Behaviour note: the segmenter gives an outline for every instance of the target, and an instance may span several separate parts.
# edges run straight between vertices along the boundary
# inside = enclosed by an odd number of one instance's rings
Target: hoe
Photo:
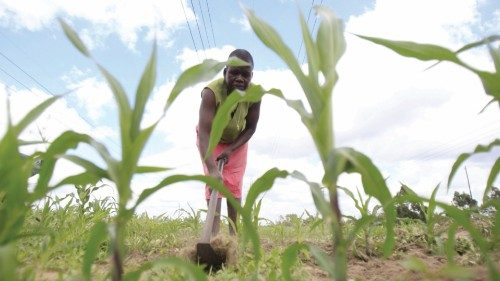
[[[196,246],[197,258],[199,264],[206,264],[205,270],[216,270],[220,269],[225,261],[221,256],[216,253],[210,243],[211,234],[212,234],[214,218],[215,214],[218,196],[218,192],[216,190],[212,190],[209,202],[208,210],[206,219],[203,230],[202,236],[199,242]],[[222,174],[224,163],[221,159],[217,164],[220,173]]]

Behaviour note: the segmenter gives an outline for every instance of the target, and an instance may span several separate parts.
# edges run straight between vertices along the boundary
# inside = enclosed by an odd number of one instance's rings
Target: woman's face
[[[236,89],[244,91],[248,87],[253,75],[252,68],[251,66],[241,66],[235,67],[231,66],[227,66],[224,71],[224,75],[225,81],[228,86],[229,93]]]

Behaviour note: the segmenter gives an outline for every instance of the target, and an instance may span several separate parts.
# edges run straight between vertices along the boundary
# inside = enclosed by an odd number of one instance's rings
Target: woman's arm
[[[260,106],[261,102],[259,102],[252,104],[249,109],[246,118],[246,124],[245,128],[235,140],[235,141],[230,144],[217,158],[217,160],[224,159],[225,162],[227,162],[228,157],[237,149],[244,144],[250,140],[254,133],[255,133],[260,114]]]
[[[222,178],[217,168],[214,157],[211,155],[205,159],[205,157],[208,146],[212,124],[215,114],[216,108],[216,104],[215,95],[211,89],[205,88],[202,92],[202,99],[199,112],[198,132],[199,142],[199,151],[202,158],[207,168],[210,175],[217,178]]]

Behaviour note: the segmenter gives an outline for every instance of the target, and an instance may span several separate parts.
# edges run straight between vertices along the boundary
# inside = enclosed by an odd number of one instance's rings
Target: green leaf
[[[495,69],[497,74],[500,73],[500,47],[499,47],[496,49],[488,42],[487,46],[491,56],[494,63]],[[499,38],[496,38],[500,40],[500,36],[496,36]]]
[[[65,157],[69,160],[81,165],[85,168],[87,168],[101,176],[104,170],[83,159],[73,156],[62,156],[67,150],[74,149],[81,143],[86,143],[90,145],[96,150],[106,163],[108,167],[107,173],[113,181],[118,182],[119,176],[117,161],[110,155],[105,146],[95,140],[89,136],[84,134],[80,134],[72,131],[66,131],[54,140],[48,148],[46,152],[42,154],[41,159],[44,161],[39,173],[39,178],[33,194],[33,200],[41,199],[47,193],[49,181],[53,173],[56,162],[59,158]]]
[[[364,215],[359,219],[355,220],[354,225],[352,229],[349,233],[346,240],[348,248],[354,241],[355,241],[357,236],[363,229],[366,231],[366,229],[376,218],[375,216],[371,215]]]
[[[325,193],[324,195],[323,190],[319,184],[314,182],[310,182],[303,174],[298,171],[293,171],[290,175],[292,177],[302,181],[309,185],[314,202],[317,209],[321,214],[323,218],[329,225],[333,222],[335,216],[334,216],[331,208],[329,204],[325,198]]]
[[[265,45],[276,53],[287,65],[291,71],[292,71],[302,87],[310,105],[313,110],[317,108],[321,107],[321,99],[319,95],[320,90],[319,85],[315,84],[313,80],[309,79],[302,71],[299,64],[290,48],[285,44],[278,33],[268,24],[256,16],[253,11],[246,9],[244,11],[254,32]]]
[[[403,267],[412,271],[420,272],[423,273],[427,272],[427,266],[425,262],[424,262],[420,259],[416,257],[410,256],[402,262]]]
[[[108,234],[107,227],[106,223],[100,221],[95,224],[91,231],[89,239],[87,243],[82,265],[82,274],[85,280],[91,280],[91,271],[92,265],[100,249],[101,243],[106,239]]]
[[[461,65],[461,61],[458,58],[456,54],[448,49],[436,45],[430,44],[422,44],[413,42],[405,41],[396,41],[373,37],[359,35],[355,35],[361,38],[367,40],[376,44],[384,46],[403,56],[410,57],[425,61],[432,60],[448,61],[456,63]]]
[[[72,162],[80,166],[85,169],[87,173],[91,173],[99,178],[105,178],[109,179],[110,178],[106,170],[103,169],[92,162],[90,161],[75,155],[58,155],[55,157],[60,158],[62,158]]]
[[[33,201],[43,198],[48,191],[48,184],[51,177],[54,171],[55,166],[56,162],[59,158],[55,157],[63,154],[67,151],[71,149],[75,149],[81,142],[86,142],[88,136],[71,131],[67,131],[63,133],[52,142],[45,153],[43,153],[41,157],[44,162],[39,172],[39,177],[33,193]]]
[[[14,244],[8,244],[6,245],[0,245],[0,276],[6,280],[10,280],[14,281],[18,280],[16,272],[17,265],[18,263],[16,257],[16,253]]]
[[[308,67],[309,69],[308,74],[310,78],[318,84],[318,75],[320,62],[319,59],[319,54],[315,44],[310,33],[309,32],[309,28],[303,16],[302,12],[300,12],[300,21],[302,33],[302,39],[304,43],[306,49],[308,60]]]
[[[500,199],[495,199],[497,200],[490,200],[491,204],[493,205],[496,210],[494,218],[494,223],[492,233],[493,238],[494,236],[494,244],[495,242],[498,246],[500,243]]]
[[[209,157],[219,142],[222,136],[224,130],[231,119],[231,113],[234,109],[237,104],[241,102],[250,102],[254,103],[260,101],[262,97],[266,92],[260,85],[253,85],[246,90],[248,91],[242,91],[236,90],[229,94],[223,103],[219,106],[212,122],[212,126],[208,145],[207,150],[205,157]]]
[[[302,72],[298,63],[289,47],[284,43],[281,37],[272,27],[262,20],[256,16],[252,10],[246,9],[244,11],[254,32],[265,45],[276,53],[288,66],[293,73],[297,76],[304,76]]]
[[[495,73],[491,73],[482,71],[474,71],[480,78],[484,89],[486,94],[492,96],[496,101],[500,101],[500,72]]]
[[[220,62],[213,60],[209,59],[202,62],[202,63],[189,68],[182,73],[177,80],[169,96],[163,111],[166,112],[181,92],[188,87],[193,86],[201,82],[209,80],[213,78],[217,74],[226,66],[226,62]]]
[[[488,107],[492,104],[498,101],[494,98],[492,99],[480,110],[479,114],[483,113],[487,108]]]
[[[48,142],[44,141],[31,141],[19,140],[18,142],[20,146],[31,145],[45,144]]]
[[[344,171],[350,173],[355,172],[360,174],[364,190],[366,194],[375,197],[382,205],[384,210],[385,216],[386,237],[383,248],[385,256],[389,256],[392,251],[395,242],[394,231],[394,227],[396,219],[396,212],[394,206],[392,206],[392,197],[383,177],[378,169],[367,156],[351,148],[339,148],[334,150],[334,158],[339,159],[347,159],[349,165],[345,164]]]
[[[126,155],[124,155],[123,162],[124,168],[128,174],[132,175],[135,171],[141,154],[146,144],[157,125],[160,122],[158,121],[153,124],[145,129],[140,131],[136,138],[133,142],[128,150]]]
[[[100,179],[101,181],[102,177],[99,177],[94,174],[86,172],[66,177],[53,187],[50,188],[51,190],[64,185],[79,185],[96,184]]]
[[[317,13],[322,19],[318,30],[317,39],[320,67],[325,77],[325,94],[330,95],[336,82],[338,79],[338,75],[336,71],[336,66],[341,57],[344,53],[346,48],[346,43],[343,34],[344,30],[342,21],[338,18],[335,15],[330,9],[324,6],[316,6],[315,8]]]
[[[427,217],[426,222],[427,220],[427,230],[428,236],[433,236],[434,225],[435,223],[435,218],[434,220],[435,214],[434,214],[436,207],[436,198],[437,192],[439,188],[439,183],[434,189],[429,200],[426,217]]]
[[[148,173],[164,172],[165,171],[171,170],[172,168],[165,167],[149,166],[138,166],[135,171],[137,174]]]
[[[130,133],[131,133],[131,140],[134,140],[139,132],[140,126],[147,100],[148,100],[153,89],[155,84],[156,78],[157,52],[157,46],[155,41],[151,55],[148,63],[143,73],[138,87],[136,92],[135,105],[132,114],[132,125]]]
[[[464,46],[455,52],[457,54],[470,49],[484,45],[489,45],[487,44],[498,40],[500,40],[500,36],[498,35],[493,35],[478,41],[471,43],[468,44]]]
[[[91,56],[85,45],[79,37],[77,33],[63,20],[59,18],[59,22],[66,36],[75,47],[85,56],[90,58]]]
[[[135,281],[140,280],[141,275],[144,271],[149,270],[158,265],[168,265],[173,266],[182,270],[186,273],[188,273],[191,278],[189,280],[203,281],[207,280],[207,278],[203,271],[198,267],[190,263],[184,261],[176,257],[170,257],[164,258],[159,259],[149,262],[144,263],[139,269],[128,273],[124,276],[123,281]]]
[[[13,128],[9,126],[3,137],[0,141],[0,245],[5,245],[15,240],[21,229],[26,215],[30,209],[31,200],[28,191],[28,179],[31,173],[31,168],[33,165],[33,157],[23,158],[19,152],[19,148],[18,141]]]
[[[287,247],[283,253],[281,261],[281,266],[283,278],[286,281],[293,281],[292,276],[290,270],[292,266],[296,264],[300,251],[301,251],[308,248],[306,244],[296,242],[291,245]]]
[[[500,146],[500,139],[497,139],[487,145],[480,145],[476,146],[476,147],[472,153],[463,153],[458,157],[453,165],[448,178],[448,183],[447,188],[449,189],[450,186],[453,178],[463,162],[467,160],[468,158],[474,154],[481,153],[489,152],[490,151],[496,146]]]
[[[490,173],[487,180],[486,188],[483,195],[483,202],[486,200],[488,193],[492,190],[493,184],[495,181],[500,171],[500,157],[498,158],[497,158],[494,164],[491,169]]]
[[[354,202],[356,209],[357,209],[361,212],[359,213],[363,213],[363,209],[360,205],[359,202],[351,191],[345,187],[337,186],[337,188],[345,192]]]
[[[98,64],[97,65],[101,73],[105,78],[111,90],[117,103],[119,112],[119,122],[121,131],[122,149],[122,153],[126,150],[130,144],[130,134],[132,113],[129,101],[125,92],[123,88],[116,78],[108,72],[105,68]]]
[[[26,127],[30,124],[37,118],[49,107],[61,96],[54,96],[44,101],[30,111],[18,124],[13,127],[13,131],[16,136],[19,136]]]
[[[244,208],[247,212],[251,212],[253,206],[259,195],[271,189],[274,183],[277,178],[286,178],[288,175],[288,171],[280,170],[276,168],[272,168],[266,172],[253,183],[249,190],[245,201]]]
[[[261,256],[261,250],[259,236],[257,230],[252,223],[252,218],[250,213],[241,207],[239,203],[230,192],[222,183],[211,177],[198,175],[191,176],[185,175],[174,175],[166,178],[154,187],[146,189],[142,192],[134,205],[130,211],[133,213],[139,204],[140,204],[150,196],[161,189],[167,186],[175,183],[194,180],[203,182],[215,190],[221,193],[242,217],[244,229],[242,232],[245,236],[249,238],[253,245],[254,260],[255,264],[259,263]]]
[[[444,247],[447,258],[448,264],[450,265],[454,264],[455,248],[455,235],[458,227],[457,223],[454,223],[448,227],[448,237]]]
[[[336,276],[336,273],[338,265],[332,263],[331,259],[325,252],[318,248],[312,245],[309,245],[309,250],[311,253],[315,258],[320,267],[323,269],[332,277]]]
[[[463,267],[459,265],[448,264],[446,267],[441,270],[443,277],[441,278],[447,277],[447,279],[456,280],[469,280],[473,279],[472,271],[468,268]],[[490,279],[493,280],[498,280],[496,279]]]

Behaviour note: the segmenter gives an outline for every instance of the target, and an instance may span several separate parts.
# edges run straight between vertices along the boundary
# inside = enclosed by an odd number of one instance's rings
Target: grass
[[[324,167],[325,174],[321,184],[308,181],[300,171],[289,172],[273,168],[264,173],[250,188],[243,206],[238,205],[221,183],[208,176],[172,175],[142,192],[136,201],[132,202],[131,178],[136,174],[164,171],[164,167],[139,166],[138,161],[146,143],[160,120],[145,128],[140,127],[145,105],[152,91],[156,76],[156,43],[153,48],[132,104],[117,79],[95,61],[75,32],[61,20],[62,26],[68,38],[83,55],[94,61],[111,88],[119,108],[120,134],[122,153],[120,160],[113,158],[104,145],[88,136],[71,131],[65,132],[51,142],[46,151],[25,157],[19,155],[19,146],[30,144],[19,139],[20,133],[59,97],[50,98],[33,109],[17,124],[8,123],[6,134],[0,141],[0,277],[10,280],[108,280],[185,280],[189,278],[207,280],[201,268],[178,258],[184,247],[194,247],[201,230],[200,212],[192,209],[177,211],[178,216],[153,218],[135,213],[137,206],[161,188],[177,182],[193,180],[207,184],[225,195],[241,216],[237,265],[209,275],[207,279],[222,280],[326,280],[330,278],[340,281],[350,278],[372,280],[466,280],[472,276],[479,280],[499,280],[500,202],[498,198],[485,201],[484,205],[493,211],[489,216],[479,216],[479,209],[463,209],[435,200],[436,188],[430,198],[420,197],[408,187],[405,195],[392,197],[381,173],[366,155],[351,148],[335,148],[331,106],[333,89],[338,77],[334,68],[345,49],[342,24],[331,11],[323,7],[317,7],[322,19],[315,41],[306,27],[304,17],[300,16],[308,59],[308,72],[304,73],[288,47],[282,41],[278,33],[250,11],[245,11],[253,30],[263,43],[280,56],[300,82],[311,111],[307,111],[301,101],[287,99],[279,89],[264,90],[261,86],[251,87],[245,95],[231,95],[218,110],[211,133],[210,146],[214,145],[223,129],[231,106],[240,101],[257,101],[265,94],[271,94],[281,98],[298,113],[311,134]],[[400,54],[426,60],[451,61],[474,72],[481,78],[486,93],[498,101],[500,89],[500,49],[495,49],[489,44],[500,39],[496,36],[467,45],[455,52],[440,47],[406,42],[395,42],[369,37],[363,38],[396,50]],[[259,217],[260,195],[272,188],[275,179],[289,176],[308,184],[319,215],[287,215],[276,223]],[[343,173],[359,173],[367,199],[359,198],[360,219],[342,217],[339,206],[338,193],[337,179]],[[241,61],[220,62],[206,60],[182,73],[167,99],[164,110],[168,110],[176,98],[185,88],[210,79],[226,65],[240,65]],[[455,56],[460,52],[485,43],[488,47],[496,69],[495,73],[480,71],[462,63]],[[59,158],[64,158],[84,168],[86,172],[67,177],[53,187],[49,183]],[[396,220],[395,204],[411,203],[426,206],[425,223],[411,220]],[[118,194],[115,202],[110,199],[90,201],[90,195],[102,178],[112,181]],[[104,169],[86,159],[66,153],[80,144],[88,144],[97,151],[106,164]],[[47,198],[42,206],[33,208],[34,204],[61,185],[73,185],[77,187],[79,197]],[[477,147],[473,152],[460,155],[451,169],[448,186],[460,165],[472,154],[489,152],[500,143],[498,139],[487,145]],[[28,180],[39,157],[44,162],[39,169],[39,177],[33,192],[28,190]],[[493,164],[486,183],[485,197],[500,171],[500,157]],[[380,203],[381,213],[367,208],[372,197]],[[435,214],[435,208],[443,209],[442,215]],[[347,192],[353,201],[358,202],[352,192]],[[320,83],[321,74],[325,81]]]
[[[37,231],[42,235],[21,238],[18,243],[19,276],[26,280],[70,280],[79,276],[87,241],[94,223],[103,219],[107,221],[112,221],[112,212],[111,208],[81,213],[77,204],[69,205],[55,204],[51,209],[37,208],[30,210],[20,234]],[[191,216],[181,211],[176,213],[176,217],[150,217],[146,215],[134,215],[130,220],[125,233],[125,246],[126,258],[124,262],[125,273],[136,270],[146,262],[162,258],[178,256],[184,247],[193,247],[201,233],[199,217]],[[282,261],[284,251],[293,243],[308,243],[320,248],[330,257],[333,253],[328,227],[324,227],[313,217],[288,215],[275,222],[268,221],[258,227],[263,249],[262,261],[259,265],[259,280],[283,280]],[[444,259],[443,243],[438,243],[437,251],[431,251],[426,242],[427,226],[419,220],[400,219],[396,226],[396,241],[395,252],[388,262],[393,262],[398,265],[401,274],[422,274],[428,277],[442,277],[442,272],[432,266],[426,267],[424,273],[412,272],[404,267],[414,268],[419,260]],[[383,262],[383,247],[385,232],[383,225],[374,225],[371,232],[370,247],[371,256],[364,255],[365,237],[360,232],[348,254],[349,276],[361,280],[378,280],[373,276],[362,276],[360,272],[353,271],[358,263],[369,265]],[[486,268],[471,238],[459,229],[455,244],[456,260],[459,265],[477,271]],[[209,276],[209,280],[243,280],[253,276],[256,270],[250,247],[239,248],[239,259],[236,268],[222,270]],[[307,251],[299,251],[296,264],[291,268],[291,275],[294,280],[327,280],[327,275],[317,264],[317,260]],[[104,241],[100,245],[92,271],[93,280],[110,279],[109,241]],[[143,273],[141,280],[185,280],[188,276],[177,268],[171,266],[159,265]],[[450,219],[446,217],[439,217],[439,223],[436,229],[437,240],[446,238],[446,229]],[[485,228],[485,233],[491,233],[487,228],[493,225],[484,218],[480,222]],[[354,224],[348,220],[345,224],[347,232]],[[397,280],[398,276],[392,276],[387,280]],[[222,229],[227,232],[227,225]]]

